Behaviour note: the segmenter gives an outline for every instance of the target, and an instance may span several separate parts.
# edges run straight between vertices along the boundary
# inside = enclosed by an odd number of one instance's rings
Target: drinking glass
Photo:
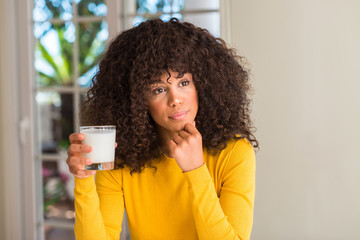
[[[115,146],[116,126],[114,125],[105,125],[101,126],[80,126],[80,132],[86,136],[82,142],[83,144],[88,145],[92,147],[92,151],[89,153],[83,153],[83,157],[92,159],[93,164],[89,165],[84,165],[84,170],[109,170],[114,169],[115,150]]]

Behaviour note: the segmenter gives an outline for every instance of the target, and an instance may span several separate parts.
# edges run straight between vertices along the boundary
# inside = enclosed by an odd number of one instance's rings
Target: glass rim
[[[87,126],[82,126],[78,127],[81,129],[79,130],[90,129],[116,129],[116,125],[93,125],[95,126],[89,125],[85,125]]]

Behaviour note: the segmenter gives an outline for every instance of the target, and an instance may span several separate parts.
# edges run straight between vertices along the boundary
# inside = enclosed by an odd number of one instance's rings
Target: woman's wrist
[[[191,167],[185,168],[187,169],[182,169],[183,173],[189,172],[197,169],[203,166],[204,164],[204,162],[200,163],[202,164],[197,164]]]

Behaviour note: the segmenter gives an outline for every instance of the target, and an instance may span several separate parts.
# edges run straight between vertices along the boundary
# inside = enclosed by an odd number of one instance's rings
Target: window
[[[207,29],[214,35],[218,37],[220,36],[220,20],[219,7],[220,3],[219,0],[131,0],[127,1],[123,1],[122,25],[123,29],[127,29],[147,19],[161,18],[161,19],[166,21],[173,17],[175,17],[183,21],[191,22],[199,26]]]
[[[64,239],[74,239],[73,229],[74,215],[73,177],[69,174],[65,161],[67,148],[69,144],[68,135],[77,130],[79,126],[78,116],[80,103],[86,98],[86,91],[96,70],[99,59],[105,49],[108,33],[105,17],[107,12],[107,8],[104,0],[78,0],[74,1],[66,0],[35,0],[33,11],[34,56],[35,79],[36,83],[35,94],[38,116],[37,128],[39,145],[39,158],[42,175],[40,180],[42,197],[38,197],[38,201],[42,201],[42,218],[39,222],[43,222],[45,239],[58,239],[59,235]]]

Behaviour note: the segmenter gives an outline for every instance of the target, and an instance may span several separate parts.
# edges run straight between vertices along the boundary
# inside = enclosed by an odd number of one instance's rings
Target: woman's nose
[[[182,104],[183,100],[182,99],[181,93],[180,95],[176,90],[170,90],[169,93],[168,104],[170,107],[174,107]]]

